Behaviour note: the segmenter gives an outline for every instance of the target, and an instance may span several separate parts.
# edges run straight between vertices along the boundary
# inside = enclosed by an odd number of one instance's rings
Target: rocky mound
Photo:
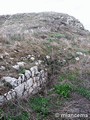
[[[10,15],[4,16],[0,16],[0,34],[1,34],[5,37],[9,39],[14,39],[16,36],[16,39],[23,39],[23,38],[28,36],[29,38],[30,36],[31,35],[32,35],[36,33],[38,34],[42,33],[55,32],[66,30],[76,33],[77,33],[81,34],[80,33],[84,34],[87,33],[85,29],[84,30],[84,26],[79,22],[81,21],[79,21],[73,17],[66,14],[64,14],[51,12],[49,13],[36,13],[20,14]]]

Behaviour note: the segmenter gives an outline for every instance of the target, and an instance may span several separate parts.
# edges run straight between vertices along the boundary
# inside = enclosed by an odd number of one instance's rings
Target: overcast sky
[[[90,30],[90,13],[89,15],[90,9],[90,0],[0,0],[0,15],[7,14],[25,13],[36,12],[52,11],[63,13],[66,13],[75,17],[81,21],[85,27],[85,28]]]

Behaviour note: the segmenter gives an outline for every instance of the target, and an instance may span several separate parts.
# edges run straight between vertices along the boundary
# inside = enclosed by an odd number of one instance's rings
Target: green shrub
[[[62,84],[64,85],[56,85],[55,88],[55,92],[61,96],[61,97],[68,98],[70,95],[71,90],[72,90],[71,86],[67,84]]]
[[[62,81],[67,79],[72,81],[77,79],[78,74],[76,73],[66,73],[68,74],[64,74],[60,75],[59,80]]]
[[[0,109],[0,120],[2,119],[4,113],[2,109]]]
[[[66,37],[64,36],[66,35],[58,33],[54,35],[56,36],[55,37],[59,39],[62,38]]]
[[[25,69],[22,67],[20,67],[19,72],[19,74],[25,74]]]
[[[89,99],[90,99],[90,90],[85,89],[87,88],[79,87],[81,88],[76,88],[76,92],[77,92],[83,96]]]
[[[54,33],[56,34],[52,34],[49,36],[60,39],[61,38],[65,37],[65,35],[60,33]]]
[[[29,116],[27,112],[26,113],[25,111],[20,114],[21,115],[15,116],[8,116],[7,120],[29,120]]]
[[[70,80],[76,80],[77,79],[77,75],[74,73],[69,73],[67,77],[69,81]]]
[[[30,99],[30,107],[36,112],[41,114],[45,116],[47,116],[49,112],[49,106],[48,101],[49,103],[48,99],[41,97],[36,97],[38,98],[34,98]]]
[[[24,112],[20,112],[22,113],[18,115],[14,115],[8,114],[8,116],[4,115],[3,118],[3,119],[0,119],[1,120],[5,119],[3,120],[29,120],[30,116],[29,115],[26,111],[22,111]]]

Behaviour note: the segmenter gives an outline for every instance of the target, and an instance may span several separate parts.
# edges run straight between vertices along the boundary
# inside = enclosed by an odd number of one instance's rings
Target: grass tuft
[[[36,112],[44,116],[47,116],[49,112],[49,100],[47,98],[41,97],[36,97],[38,98],[34,98],[30,99],[30,107]]]
[[[55,88],[55,92],[61,96],[61,97],[68,98],[69,97],[72,90],[71,86],[67,84],[62,84],[64,85],[56,85]]]

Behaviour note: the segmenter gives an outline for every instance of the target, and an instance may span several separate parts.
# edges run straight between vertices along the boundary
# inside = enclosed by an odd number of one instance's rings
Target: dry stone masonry
[[[47,77],[47,73],[46,71],[42,69],[43,70],[39,70],[37,66],[34,66],[29,69],[31,70],[25,70],[25,73],[24,74],[20,74],[18,78],[18,79],[13,77],[7,76],[8,77],[3,77],[1,83],[2,81],[2,85],[6,84],[7,83],[11,86],[11,90],[6,93],[2,95],[0,95],[0,104],[2,104],[8,101],[9,100],[13,99],[20,98],[27,96],[31,94],[33,94],[37,92],[39,91],[37,90],[40,90],[46,81]]]

